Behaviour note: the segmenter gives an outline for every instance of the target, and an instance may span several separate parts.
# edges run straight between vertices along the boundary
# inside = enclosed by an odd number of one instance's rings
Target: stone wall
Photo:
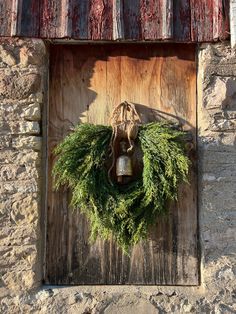
[[[44,44],[39,41],[10,39],[0,39],[0,158],[0,246],[1,253],[0,257],[1,289],[22,290],[38,286],[41,282],[41,264],[39,252],[41,239],[39,230],[40,204],[41,166],[42,132],[41,128],[44,85],[47,72],[46,53]]]
[[[109,314],[122,313],[236,313],[235,263],[236,241],[235,233],[236,221],[235,207],[236,199],[236,151],[235,142],[236,120],[236,57],[227,44],[202,45],[198,55],[198,128],[199,168],[199,222],[201,249],[201,283],[200,287],[128,286],[107,286],[45,287],[41,286],[42,272],[41,273],[42,257],[41,251],[44,235],[39,222],[43,207],[40,203],[41,193],[42,147],[42,113],[47,74],[47,56],[43,41],[10,39],[0,41],[0,109],[1,113],[0,142],[1,146],[0,157],[1,198],[0,217],[0,270],[1,274],[0,303],[0,313],[105,313]],[[45,221],[42,214],[41,221]]]

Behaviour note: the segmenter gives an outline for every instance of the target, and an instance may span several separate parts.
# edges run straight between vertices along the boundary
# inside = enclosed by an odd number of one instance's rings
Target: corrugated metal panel
[[[223,40],[229,38],[229,0],[135,0],[129,1],[119,0],[5,0],[0,0],[0,36],[14,36],[37,37],[54,39],[69,38],[77,40],[164,40],[170,40],[180,42],[208,42],[218,40]]]

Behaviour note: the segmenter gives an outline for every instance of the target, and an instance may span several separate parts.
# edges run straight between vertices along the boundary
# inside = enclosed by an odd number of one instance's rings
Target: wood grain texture
[[[12,3],[12,1],[0,0],[0,36],[11,36],[11,29],[12,19],[16,19],[16,15],[13,16]]]
[[[141,0],[140,3],[140,10],[139,10],[141,14],[140,18],[141,22],[141,33],[142,39],[150,40],[156,37],[162,37],[163,33],[166,32],[162,29],[168,24],[165,21],[166,16],[165,12],[162,11],[166,9],[166,4],[165,4],[161,1],[158,2],[154,0],[149,1],[145,0]]]
[[[89,3],[90,3],[89,8],[89,20],[88,24],[89,34],[89,38],[92,40],[97,40],[101,39],[106,40],[111,40],[112,38],[112,26],[113,28],[112,19],[112,0],[90,0]]]
[[[177,121],[187,130],[191,131],[195,142],[196,134],[196,73],[195,50],[194,45],[189,45],[183,50],[181,45],[172,45],[168,44],[158,45],[103,45],[63,46],[59,45],[51,47],[50,92],[49,121],[49,136],[48,140],[49,152],[49,169],[47,235],[47,251],[46,255],[47,267],[45,282],[52,284],[156,284],[179,285],[198,285],[197,230],[197,182],[194,158],[190,179],[190,185],[181,186],[179,192],[179,201],[171,204],[169,216],[158,220],[150,231],[149,239],[134,247],[131,251],[130,257],[124,256],[113,241],[103,241],[99,239],[93,244],[88,243],[89,225],[85,217],[79,213],[79,209],[73,212],[69,207],[70,194],[68,190],[62,189],[58,192],[53,191],[50,175],[54,158],[52,151],[56,144],[64,138],[72,126],[80,122],[89,122],[97,124],[108,124],[110,114],[115,105],[124,100],[135,102],[144,123],[162,118]]]
[[[11,35],[14,36],[37,37],[39,36],[39,30],[40,6],[39,1],[35,0],[12,0],[12,9],[14,13],[13,13],[16,18],[12,20]]]
[[[119,0],[14,0],[0,0],[0,36],[19,36],[36,37],[54,39],[59,39],[66,38],[78,40],[105,40],[109,41],[118,39],[123,41],[138,40],[159,40],[181,42],[209,42],[219,40],[224,40],[229,38],[229,4],[230,0],[207,0],[203,1],[193,0],[133,0],[131,1]]]
[[[188,42],[192,40],[191,37],[191,12],[190,1],[182,0],[177,0],[179,1],[174,1],[173,6],[175,14],[174,15],[174,22],[173,20],[174,26],[174,38],[178,38],[180,42],[181,41],[184,42]]]
[[[113,22],[113,40],[121,39],[124,38],[124,29],[123,10],[123,1],[121,0],[113,0],[113,16],[112,14]]]
[[[236,43],[236,1],[234,0],[230,0],[230,22],[231,38],[231,47],[234,48]]]
[[[66,20],[63,17],[67,14],[66,7],[62,7],[63,3],[64,5],[67,4],[63,1],[47,0],[41,0],[40,11],[40,37],[43,38],[61,38],[65,37],[65,36],[62,31],[64,29],[64,25],[61,25],[61,23]]]
[[[201,42],[203,38],[207,41],[211,41],[212,40],[213,32],[213,13],[215,13],[213,10],[213,0],[203,1],[190,0],[191,6],[191,37],[193,41],[197,41]]]

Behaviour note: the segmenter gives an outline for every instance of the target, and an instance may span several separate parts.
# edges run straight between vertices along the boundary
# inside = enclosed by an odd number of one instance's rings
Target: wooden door
[[[99,238],[93,245],[88,242],[89,225],[85,217],[79,213],[79,209],[73,212],[69,206],[70,192],[65,188],[56,193],[52,188],[51,171],[54,157],[52,152],[55,145],[65,137],[71,127],[79,123],[88,122],[98,124],[108,124],[108,120],[114,106],[125,100],[135,103],[144,123],[162,118],[178,121],[184,128],[193,134],[194,144],[196,137],[196,72],[195,45],[165,44],[100,44],[98,45],[57,45],[51,46],[49,123],[48,138],[48,152],[49,167],[46,257],[46,273],[45,282],[52,284],[151,284],[174,285],[197,285],[199,273],[197,247],[197,180],[194,161],[190,176],[190,184],[181,186],[179,192],[179,201],[171,204],[168,217],[159,219],[150,231],[149,239],[132,248],[130,257],[124,256],[113,241],[103,241]]]

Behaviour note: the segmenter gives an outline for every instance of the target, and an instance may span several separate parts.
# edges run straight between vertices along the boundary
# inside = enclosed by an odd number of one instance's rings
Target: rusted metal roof
[[[227,39],[229,36],[229,0],[0,0],[0,36],[13,36],[36,37],[54,39],[59,39],[66,38],[78,40],[168,40],[179,42],[208,42]]]

